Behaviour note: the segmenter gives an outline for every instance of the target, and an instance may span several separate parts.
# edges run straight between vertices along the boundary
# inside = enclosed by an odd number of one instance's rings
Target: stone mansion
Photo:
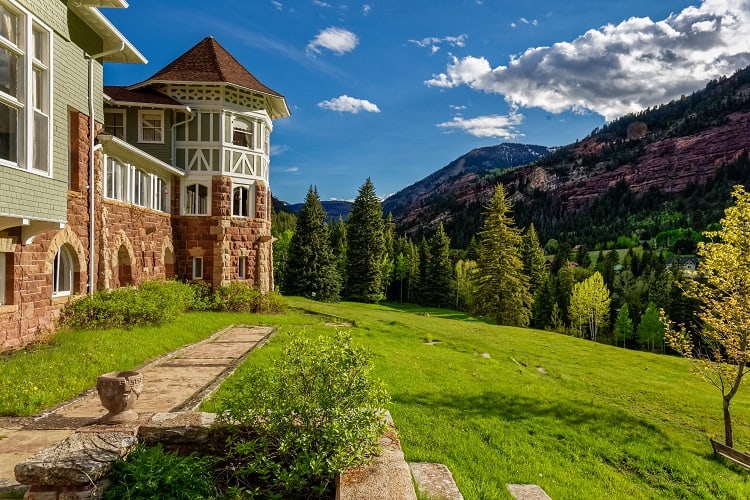
[[[213,38],[205,38],[147,80],[124,87],[103,86],[103,63],[147,63],[144,57],[100,12],[99,7],[127,7],[125,0],[0,0],[0,352],[22,346],[53,330],[58,313],[68,301],[97,290],[112,289],[152,279],[174,278],[217,286],[241,280],[265,292],[273,288],[269,151],[273,120],[290,116],[284,97],[261,83]]]

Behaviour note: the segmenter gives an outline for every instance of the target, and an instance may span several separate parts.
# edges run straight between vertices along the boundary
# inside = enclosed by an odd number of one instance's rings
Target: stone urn
[[[141,373],[136,371],[114,371],[98,376],[96,388],[102,404],[109,412],[99,419],[99,423],[108,424],[119,424],[138,420],[138,414],[132,409],[142,391],[143,385],[143,377]]]

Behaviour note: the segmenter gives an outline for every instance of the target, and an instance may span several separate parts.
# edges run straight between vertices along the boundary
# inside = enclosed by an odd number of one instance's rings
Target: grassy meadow
[[[65,400],[94,385],[97,375],[111,370],[134,368],[161,354],[206,337],[229,324],[258,324],[275,326],[279,333],[264,347],[254,352],[243,366],[274,363],[288,332],[303,331],[310,335],[331,335],[337,328],[351,331],[355,342],[365,345],[371,353],[376,375],[387,383],[392,400],[390,406],[407,460],[445,463],[450,468],[465,499],[510,498],[505,483],[539,483],[553,499],[750,498],[750,472],[713,457],[708,437],[722,437],[720,392],[691,373],[689,362],[679,358],[617,348],[549,332],[490,325],[457,312],[391,304],[367,305],[350,303],[328,304],[290,297],[291,311],[281,315],[189,313],[167,326],[119,330],[62,332],[46,345],[0,357],[0,415],[29,415]],[[743,388],[733,402],[736,448],[750,451],[750,389]],[[204,407],[212,410],[224,391],[232,391],[232,377]]]
[[[354,339],[370,349],[377,375],[388,384],[392,400],[390,408],[408,461],[440,462],[449,466],[465,499],[510,498],[505,483],[539,483],[553,499],[618,498],[750,498],[750,477],[745,469],[714,459],[708,438],[723,433],[719,392],[689,372],[689,363],[679,358],[621,349],[553,333],[490,325],[455,312],[396,305],[325,304],[292,297],[293,312],[286,316],[277,337],[250,357],[250,363],[271,363],[279,354],[285,331],[302,328],[311,335],[327,334],[340,327],[352,331]],[[740,449],[750,449],[750,392],[739,393],[734,403],[735,445]],[[231,391],[231,378],[221,389]],[[425,340],[439,341],[430,346]]]

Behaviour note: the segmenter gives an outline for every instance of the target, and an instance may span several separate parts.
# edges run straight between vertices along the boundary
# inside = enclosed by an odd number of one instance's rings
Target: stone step
[[[464,500],[448,467],[442,464],[418,462],[410,462],[409,465],[415,482],[420,493],[431,500]]]

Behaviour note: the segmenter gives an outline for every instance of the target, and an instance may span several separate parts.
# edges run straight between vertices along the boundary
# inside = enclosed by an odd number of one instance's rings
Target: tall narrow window
[[[203,257],[193,257],[192,264],[192,280],[199,280],[203,279]]]
[[[115,111],[104,111],[104,126],[106,133],[119,138],[125,140],[125,110],[117,110]]]
[[[249,189],[246,187],[236,187],[233,191],[233,216],[245,217],[249,217]]]
[[[165,212],[169,212],[169,194],[168,185],[164,179],[153,175],[153,198],[152,207],[153,209]]]
[[[208,212],[208,190],[206,186],[201,184],[194,184],[187,186],[185,200],[185,214],[196,215],[206,215]]]
[[[163,112],[159,111],[147,111],[141,110],[139,113],[139,142],[148,143],[164,143],[164,119]]]
[[[53,296],[62,296],[71,295],[73,288],[73,262],[71,253],[67,246],[61,246],[57,253],[53,265]]]
[[[246,272],[247,270],[247,257],[245,256],[240,256],[239,258],[238,269],[238,278],[241,280],[245,280],[247,276]]]
[[[51,91],[50,87],[51,55],[50,32],[37,23],[35,19],[20,7],[16,7],[14,3],[3,1],[0,5],[0,162],[17,167],[48,174],[50,170],[50,111]]]

